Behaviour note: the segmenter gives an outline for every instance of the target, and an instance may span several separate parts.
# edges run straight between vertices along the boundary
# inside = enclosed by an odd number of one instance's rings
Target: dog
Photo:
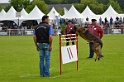
[[[103,44],[100,38],[99,38],[92,33],[88,30],[88,26],[87,28],[82,27],[78,25],[75,25],[73,29],[72,28],[71,33],[74,33],[78,35],[84,39],[89,42],[93,42],[92,50],[96,53],[96,55],[95,62],[98,58],[99,61],[102,56],[102,50]]]

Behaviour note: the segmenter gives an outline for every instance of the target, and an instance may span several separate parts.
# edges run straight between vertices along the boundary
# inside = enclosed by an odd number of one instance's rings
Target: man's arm
[[[104,33],[103,29],[100,27],[99,27],[100,39],[103,37]]]
[[[35,35],[34,35],[33,39],[34,39],[35,46],[37,46],[37,39]]]
[[[49,39],[50,51],[52,50],[52,35],[49,35]]]
[[[34,36],[33,37],[34,41],[37,51],[39,51],[38,47],[37,42],[36,32],[34,30]]]
[[[52,36],[54,33],[52,27],[50,27],[49,32],[49,39],[50,51],[52,50]]]

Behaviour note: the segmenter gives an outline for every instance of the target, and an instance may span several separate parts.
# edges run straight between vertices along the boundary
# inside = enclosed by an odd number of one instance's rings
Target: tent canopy
[[[68,11],[68,9],[64,7],[64,13],[65,15]]]
[[[53,7],[49,13],[46,15],[48,15],[50,19],[56,19],[56,16],[60,16],[60,14],[56,11],[54,7]]]
[[[19,19],[24,20],[41,20],[42,16],[46,15],[42,12],[40,10],[36,5],[33,10],[27,15],[22,18]]]
[[[21,11],[21,17],[24,17],[28,15],[29,14],[25,11],[24,7]]]
[[[107,18],[108,20],[109,21],[111,17],[112,17],[115,22],[116,17],[120,15],[115,11],[111,5],[110,5],[106,11],[102,14],[102,18]]]
[[[110,5],[108,9],[101,15],[103,16],[107,16],[118,15],[118,13],[114,10],[112,6]]]
[[[16,16],[16,11],[13,7],[13,5],[6,14],[2,17],[1,18],[0,20],[12,20],[12,21],[17,19]],[[4,11],[3,10],[3,12],[4,12]]]
[[[4,16],[6,13],[4,9],[2,9],[2,11],[0,13],[0,18]]]
[[[28,14],[27,13],[23,8],[22,12],[24,12],[24,15],[23,13],[20,19],[19,17],[19,23],[20,25],[23,21],[30,20],[38,20],[36,21],[41,22],[41,19],[45,14],[42,12],[40,10],[36,5],[33,10]]]
[[[67,19],[65,18],[69,19],[78,18],[83,18],[83,16],[77,11],[73,5],[72,6],[70,9],[63,17],[63,18]]]
[[[85,21],[84,19],[85,22],[87,17],[88,18],[89,18],[90,23],[91,21],[91,19],[97,19],[98,18],[96,14],[94,14],[90,9],[88,5],[82,13],[81,12],[82,16],[84,16]]]
[[[93,13],[88,6],[87,6],[83,12],[81,14],[84,16],[90,16],[97,15]]]

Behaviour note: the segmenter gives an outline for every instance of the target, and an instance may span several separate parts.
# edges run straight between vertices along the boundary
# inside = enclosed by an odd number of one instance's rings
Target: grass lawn
[[[53,50],[51,56],[51,67],[50,72],[51,70],[51,76],[50,78],[44,77],[39,77],[39,57],[38,53],[35,48],[33,41],[32,36],[0,36],[0,82],[70,82],[68,81],[73,82],[124,82],[124,39],[124,35],[105,35],[102,40],[104,44],[103,48],[103,52],[104,58],[103,57],[100,61],[94,62],[94,59],[87,59],[89,52],[88,53],[89,49],[87,42],[80,38],[79,39],[79,69],[80,70],[76,71],[76,64],[75,62],[63,65],[63,74],[61,77],[59,74],[59,38],[56,36],[53,37]]]

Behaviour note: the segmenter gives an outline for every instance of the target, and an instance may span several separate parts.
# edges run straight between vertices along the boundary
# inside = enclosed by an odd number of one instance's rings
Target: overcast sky
[[[0,3],[9,3],[9,0],[0,0]],[[31,0],[31,1],[32,1],[33,0]]]

